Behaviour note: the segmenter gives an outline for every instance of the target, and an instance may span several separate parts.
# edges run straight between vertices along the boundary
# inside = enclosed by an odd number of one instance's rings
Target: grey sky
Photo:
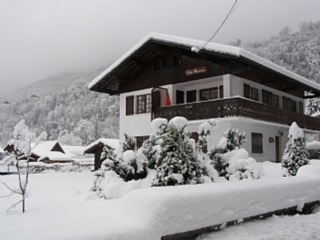
[[[217,28],[235,0],[0,0],[0,93],[13,89],[61,72],[88,71],[107,65],[116,59],[133,45],[150,32],[156,32],[194,38],[207,41]],[[320,0],[239,0],[240,4],[214,40],[217,42],[228,43],[239,38],[244,42],[249,42],[266,39],[276,34],[287,25],[292,29],[297,29],[299,23],[305,21],[315,21],[320,20]]]

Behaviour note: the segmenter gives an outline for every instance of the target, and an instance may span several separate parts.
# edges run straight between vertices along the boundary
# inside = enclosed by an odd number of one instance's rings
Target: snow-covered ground
[[[98,199],[88,190],[92,187],[93,179],[93,173],[89,172],[73,173],[61,173],[31,174],[29,183],[30,195],[26,204],[27,213],[22,214],[19,207],[8,212],[6,210],[20,198],[16,195],[9,198],[0,198],[0,240],[7,240],[21,239],[28,240],[75,239],[79,240],[84,239],[158,239],[154,237],[163,231],[168,229],[174,231],[188,226],[178,226],[171,229],[172,221],[191,224],[199,216],[191,211],[196,209],[216,212],[225,214],[225,219],[231,219],[239,214],[232,206],[222,209],[222,205],[211,206],[205,201],[199,197],[195,199],[193,192],[207,196],[208,191],[214,191],[212,198],[217,200],[222,199],[246,208],[242,212],[254,211],[263,207],[268,209],[268,205],[260,205],[250,201],[250,196],[242,197],[238,194],[240,189],[247,189],[249,195],[258,184],[266,187],[267,191],[278,191],[267,185],[269,181],[278,183],[283,186],[292,181],[301,186],[313,184],[319,181],[319,177],[293,177],[283,181],[281,174],[280,164],[266,162],[262,164],[265,174],[264,179],[235,182],[173,187],[160,187],[149,189],[144,189],[131,192],[119,199],[107,200]],[[316,214],[277,217],[238,225],[207,235],[203,235],[198,239],[302,239],[306,240],[320,239],[320,210]],[[182,206],[186,214],[182,217],[170,209],[181,205],[180,201],[184,196],[195,204]],[[0,176],[0,182],[4,182],[13,187],[17,184],[17,176],[11,175],[9,176]],[[315,193],[310,189],[300,189],[296,192],[307,191],[309,196],[316,196],[318,188]],[[0,183],[0,196],[6,195],[9,191]],[[231,193],[232,188],[237,198],[225,199],[226,194]],[[295,204],[297,200],[301,201],[301,196],[297,195],[288,200]],[[272,201],[274,196],[263,195],[258,198]],[[312,162],[312,166],[317,166],[320,162]],[[292,191],[281,193],[282,197]],[[169,198],[173,202],[165,202]],[[203,219],[205,227],[207,219]],[[199,222],[195,225],[199,226],[203,223]],[[158,225],[156,230],[154,223]],[[150,216],[156,218],[151,220]],[[150,227],[149,232],[145,230]]]

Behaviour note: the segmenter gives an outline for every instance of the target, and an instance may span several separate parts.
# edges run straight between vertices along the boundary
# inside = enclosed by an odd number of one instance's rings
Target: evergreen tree
[[[306,165],[309,163],[308,157],[308,153],[306,149],[306,147],[304,135],[302,130],[298,126],[295,122],[293,122],[289,130],[289,139],[286,145],[286,146],[283,157],[282,158],[282,166],[284,170],[284,176],[294,176],[296,175],[298,170],[301,166]]]
[[[218,146],[215,146],[209,154],[210,160],[211,158],[211,163],[216,170],[218,171],[219,175],[224,177],[229,178],[227,170],[229,163],[224,159],[223,159],[222,155],[226,153],[234,150],[241,147],[242,145],[245,141],[245,133],[240,133],[238,129],[230,129],[226,132],[225,132],[223,137],[220,142]]]
[[[320,98],[310,98],[312,99],[308,99],[306,109],[306,114],[310,115],[320,112]]]
[[[156,168],[155,168],[157,172],[156,177],[153,182],[153,186],[160,186],[177,185],[195,183],[200,183],[202,175],[202,170],[200,165],[198,161],[192,145],[183,128],[178,128],[173,124],[169,124],[167,132],[163,136],[163,140],[160,146],[161,147],[159,156],[156,163]]]
[[[129,136],[126,134],[124,134],[125,138],[125,140],[122,144],[122,152],[124,152],[128,150],[134,150],[132,151],[136,150],[136,142],[134,138],[130,136]]]

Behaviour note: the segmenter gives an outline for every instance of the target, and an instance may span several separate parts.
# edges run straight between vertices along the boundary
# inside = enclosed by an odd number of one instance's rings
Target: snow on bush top
[[[169,123],[171,125],[175,127],[180,131],[183,130],[183,132],[187,132],[187,127],[188,121],[187,119],[183,117],[178,116],[173,118],[172,118]]]
[[[305,165],[299,168],[297,174],[297,176],[307,176],[320,177],[320,161],[319,164]],[[317,161],[316,159],[315,161]]]
[[[319,141],[315,141],[315,140],[311,142],[307,142],[306,144],[306,148],[309,149],[320,149],[320,142]]]
[[[151,123],[151,127],[155,133],[163,133],[163,132],[165,129],[168,123],[168,120],[164,118],[158,118],[154,119]]]
[[[291,135],[293,139],[304,138],[304,133],[302,129],[298,126],[296,122],[293,122],[290,127],[289,130],[289,138]]]
[[[125,164],[129,164],[131,162],[136,159],[136,154],[135,152],[131,150],[128,150],[124,152],[122,156],[123,160]]]

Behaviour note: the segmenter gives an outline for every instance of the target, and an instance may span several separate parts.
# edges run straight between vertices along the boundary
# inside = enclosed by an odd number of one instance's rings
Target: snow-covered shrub
[[[206,182],[210,181],[214,181],[218,178],[218,174],[216,170],[214,169],[210,163],[210,161],[209,157],[207,153],[207,145],[210,138],[212,137],[213,129],[217,124],[218,123],[214,120],[208,120],[210,121],[200,124],[200,125],[198,129],[198,140],[196,143],[195,147],[198,158],[199,163],[200,162],[202,170],[202,174],[203,174],[205,178],[210,178],[204,181],[206,181]]]
[[[156,160],[158,158],[160,147],[160,145],[162,141],[162,135],[167,131],[167,127],[168,123],[167,119],[161,118],[155,118],[151,123],[151,128],[152,128],[154,132],[143,144],[141,148],[141,150],[145,157],[148,162],[148,168],[153,169],[155,168]]]
[[[130,136],[129,136],[126,134],[124,134],[125,138],[125,140],[122,144],[122,151],[124,152],[128,150],[136,150],[136,142],[134,138]]]
[[[210,121],[200,124],[200,125],[198,129],[198,134],[199,136],[196,147],[198,152],[207,152],[207,145],[208,141],[211,137],[213,128],[217,125],[216,121],[212,120],[208,120]]]
[[[224,133],[224,135],[217,146],[214,146],[209,154],[210,160],[211,158],[211,163],[216,170],[218,171],[219,175],[228,178],[227,175],[228,174],[226,169],[228,168],[229,164],[229,162],[221,156],[226,153],[240,148],[245,141],[245,133],[240,133],[238,129],[230,129]]]
[[[261,178],[263,174],[263,170],[259,163],[257,163],[255,159],[251,158],[246,150],[242,148],[237,148],[235,149],[224,154],[223,154],[222,158],[223,158],[225,162],[228,162],[228,166],[226,169],[226,178],[231,181],[234,181],[246,179],[257,179]]]
[[[162,136],[162,142],[160,146],[160,151],[159,156],[156,163],[156,176],[153,182],[153,186],[162,186],[175,185],[199,183],[203,181],[202,178],[202,170],[199,162],[196,155],[194,148],[190,139],[187,135],[187,120],[182,117],[175,117],[170,121],[168,125],[167,130]]]
[[[301,166],[306,165],[309,163],[308,157],[308,153],[306,149],[306,145],[303,130],[295,123],[297,122],[293,122],[290,127],[289,129],[289,133],[288,137],[289,139],[286,145],[282,159],[282,163],[283,173],[284,176],[295,176],[298,170]]]

